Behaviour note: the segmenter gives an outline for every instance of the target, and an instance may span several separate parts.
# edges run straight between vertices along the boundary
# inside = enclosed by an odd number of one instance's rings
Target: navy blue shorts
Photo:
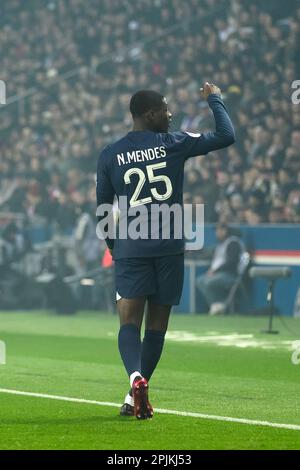
[[[119,259],[115,261],[115,280],[117,299],[124,298],[132,299],[130,298],[146,297],[149,302],[162,305],[178,305],[180,301],[183,286],[184,272],[184,254],[182,254],[151,258],[147,257],[141,258],[131,258]]]

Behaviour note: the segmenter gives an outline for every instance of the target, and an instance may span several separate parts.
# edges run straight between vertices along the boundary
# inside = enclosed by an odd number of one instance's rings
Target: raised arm
[[[206,83],[201,90],[205,99],[207,99],[209,105],[214,115],[215,121],[215,131],[212,131],[201,134],[194,134],[187,132],[177,132],[169,133],[167,138],[168,138],[171,146],[177,147],[181,158],[187,159],[188,158],[200,155],[205,155],[209,152],[227,147],[235,142],[235,135],[232,123],[221,97],[221,91],[217,86]]]
[[[209,132],[202,134],[202,141],[201,143],[206,153],[215,150],[227,147],[235,142],[235,134],[234,129],[226,108],[221,98],[221,92],[218,87],[212,84],[205,83],[204,87],[201,90],[205,99],[207,99],[209,105],[214,115],[216,128],[214,132]]]

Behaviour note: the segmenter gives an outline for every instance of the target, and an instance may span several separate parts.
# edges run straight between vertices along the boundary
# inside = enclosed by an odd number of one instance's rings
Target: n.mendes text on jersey
[[[134,162],[138,162],[149,161],[161,158],[166,157],[166,151],[164,145],[159,147],[149,148],[146,149],[136,150],[135,151],[117,154],[118,165],[124,165]]]

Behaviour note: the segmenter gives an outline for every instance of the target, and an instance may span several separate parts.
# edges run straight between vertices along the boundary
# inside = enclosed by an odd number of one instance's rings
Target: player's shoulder
[[[199,133],[194,133],[183,131],[175,131],[173,132],[169,132],[160,134],[161,138],[163,142],[172,146],[175,145],[180,145],[189,140],[192,138],[198,138],[202,135]]]
[[[111,151],[112,144],[107,144],[106,146],[102,148],[99,154],[99,158],[103,159],[112,152]]]
[[[98,155],[97,170],[98,172],[103,170],[105,167],[109,166],[109,162],[111,159],[111,144],[107,144],[104,148],[101,149]]]
[[[126,142],[126,136],[123,136],[115,141],[108,144],[103,148],[100,154],[100,156],[102,156],[105,158],[107,156],[113,155],[119,152],[123,147]]]

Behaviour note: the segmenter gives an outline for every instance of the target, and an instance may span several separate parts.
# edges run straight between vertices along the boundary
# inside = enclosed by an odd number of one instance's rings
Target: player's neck
[[[153,130],[149,128],[141,125],[136,125],[138,126],[133,126],[132,132],[133,131],[151,131]]]
[[[135,120],[133,124],[133,128],[132,131],[154,131],[144,122],[139,120]]]

